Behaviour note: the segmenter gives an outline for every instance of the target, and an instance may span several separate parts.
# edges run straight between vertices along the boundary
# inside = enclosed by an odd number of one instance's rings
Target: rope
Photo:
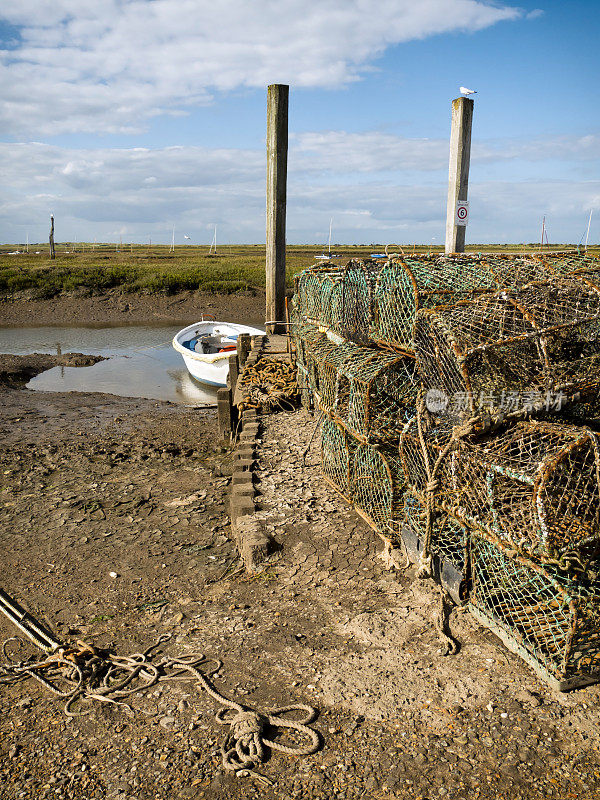
[[[231,726],[221,749],[223,768],[239,777],[254,777],[266,785],[272,785],[268,779],[252,770],[265,761],[269,749],[296,756],[306,756],[315,753],[321,745],[320,733],[307,726],[316,718],[317,712],[313,707],[303,704],[293,704],[261,712],[248,708],[218,692],[199,667],[208,661],[203,654],[170,657],[166,656],[154,661],[151,654],[172,636],[165,634],[143,652],[121,656],[77,640],[77,647],[63,645],[42,661],[13,661],[7,653],[6,646],[11,641],[20,641],[17,636],[5,641],[2,647],[3,656],[9,659],[8,663],[0,664],[0,684],[16,683],[30,676],[55,695],[65,699],[64,712],[69,717],[82,716],[90,712],[73,710],[76,703],[98,701],[122,706],[133,711],[124,698],[147,689],[160,681],[173,680],[196,680],[200,688],[223,707],[215,715],[216,723]],[[307,740],[307,744],[287,745],[275,740],[272,734],[278,729],[293,731]],[[290,712],[301,712],[300,719],[290,719],[282,716]],[[208,675],[212,676],[222,667],[222,661],[214,659],[216,666]],[[64,688],[56,684],[57,679],[63,682]]]
[[[421,388],[417,400],[417,414],[416,418],[419,442],[422,451],[427,478],[427,483],[425,487],[426,500],[425,517],[425,531],[423,548],[420,554],[417,569],[417,577],[422,578],[433,577],[433,561],[431,551],[431,542],[433,534],[436,511],[436,493],[440,487],[438,474],[445,459],[457,446],[461,439],[468,437],[476,431],[481,434],[489,429],[498,422],[493,422],[491,418],[480,415],[473,417],[462,424],[456,425],[453,429],[449,440],[437,457],[432,467],[424,435],[422,418],[425,414],[425,391]]]
[[[460,646],[457,640],[452,636],[449,625],[450,617],[452,611],[455,605],[447,591],[440,587],[441,602],[437,613],[434,618],[434,624],[441,644],[440,655],[454,655],[459,652]]]
[[[247,409],[253,409],[271,411],[278,407],[282,410],[295,410],[294,402],[298,393],[296,366],[281,360],[270,359],[263,356],[252,366],[246,365],[238,379],[237,390],[242,396],[242,400],[237,404],[240,414]]]

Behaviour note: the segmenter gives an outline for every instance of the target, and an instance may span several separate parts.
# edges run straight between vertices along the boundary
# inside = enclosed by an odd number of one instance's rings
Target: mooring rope
[[[199,667],[209,661],[203,654],[196,653],[185,656],[163,656],[158,660],[152,660],[152,653],[172,637],[166,633],[144,652],[122,656],[78,640],[76,646],[62,646],[40,661],[16,661],[7,653],[7,645],[12,641],[22,642],[17,636],[3,642],[2,652],[8,662],[0,665],[0,684],[14,683],[32,677],[53,694],[65,699],[64,712],[69,717],[83,716],[90,711],[74,711],[75,703],[97,701],[119,705],[133,711],[124,698],[148,689],[160,681],[173,680],[196,680],[200,688],[223,707],[214,715],[218,725],[229,725],[230,729],[221,748],[223,768],[239,777],[253,776],[264,783],[271,783],[265,777],[254,772],[253,768],[264,762],[268,749],[296,756],[306,756],[315,753],[321,745],[320,733],[308,726],[317,716],[316,709],[304,703],[293,704],[261,712],[244,706],[218,692]],[[309,740],[303,745],[286,745],[266,735],[269,729],[287,729]],[[289,719],[282,716],[290,712],[301,712],[300,719]],[[208,673],[211,677],[222,667],[222,661],[215,659],[216,668]]]

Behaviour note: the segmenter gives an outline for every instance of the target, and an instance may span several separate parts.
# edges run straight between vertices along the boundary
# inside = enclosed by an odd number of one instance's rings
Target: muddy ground
[[[462,610],[450,622],[462,648],[457,656],[441,657],[432,619],[438,608],[438,593],[429,583],[415,581],[413,570],[388,571],[378,554],[382,546],[363,521],[325,484],[318,470],[318,440],[303,459],[316,422],[304,411],[266,418],[260,449],[260,515],[282,549],[256,577],[241,572],[227,517],[232,455],[216,441],[215,412],[98,394],[52,394],[12,387],[0,386],[0,474],[3,478],[0,514],[0,584],[64,639],[81,639],[126,654],[146,649],[164,632],[173,638],[162,648],[169,653],[203,652],[224,662],[213,683],[224,693],[264,709],[301,700],[317,707],[322,750],[301,760],[275,752],[258,771],[274,784],[266,787],[255,778],[236,778],[223,772],[218,751],[224,730],[213,721],[217,705],[191,682],[164,683],[132,698],[133,714],[118,706],[95,703],[86,717],[65,717],[61,701],[33,681],[0,687],[0,799],[15,798],[211,798],[422,798],[600,798],[599,686],[560,695],[548,690],[524,664]],[[15,628],[0,618],[0,641],[15,634]]]
[[[239,292],[227,295],[188,291],[171,295],[146,293],[124,294],[117,288],[105,293],[90,295],[84,292],[62,295],[47,300],[35,299],[25,292],[0,299],[0,325],[8,326],[73,325],[106,325],[149,324],[155,323],[190,324],[199,319],[203,314],[230,321],[245,321],[250,325],[265,323],[265,292]]]

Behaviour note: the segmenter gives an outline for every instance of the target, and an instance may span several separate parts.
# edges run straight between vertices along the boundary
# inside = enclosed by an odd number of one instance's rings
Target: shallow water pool
[[[107,360],[88,367],[55,367],[36,376],[27,384],[27,388],[42,391],[106,392],[121,396],[166,400],[197,406],[216,405],[216,390],[204,386],[190,377],[180,355],[172,348],[171,341],[181,326],[147,326],[93,327],[56,327],[0,328],[0,352],[21,355],[35,353],[58,354],[72,352],[106,356]]]

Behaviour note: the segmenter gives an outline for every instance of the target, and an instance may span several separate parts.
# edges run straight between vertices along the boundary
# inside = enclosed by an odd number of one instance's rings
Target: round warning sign
[[[468,201],[460,201],[457,203],[456,214],[456,224],[464,226],[468,223],[468,215],[469,205]]]

